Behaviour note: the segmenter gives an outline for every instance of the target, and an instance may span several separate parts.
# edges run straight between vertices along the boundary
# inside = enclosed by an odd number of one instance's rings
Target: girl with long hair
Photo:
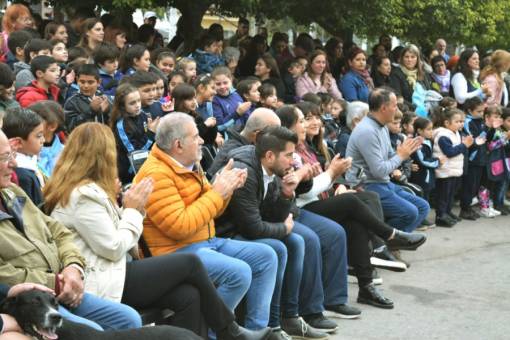
[[[306,72],[296,80],[296,94],[298,97],[302,97],[307,93],[315,93],[326,92],[336,99],[342,99],[342,95],[338,88],[335,80],[329,71],[329,67],[327,61],[327,56],[325,52],[321,50],[316,50],[311,54],[309,64],[308,62]]]
[[[491,94],[488,85],[482,85],[479,83],[480,61],[478,52],[474,49],[468,48],[461,53],[460,57],[451,80],[451,85],[453,92],[455,98],[460,105],[463,105],[467,99],[478,96],[482,99],[484,99]]]
[[[492,53],[489,64],[480,72],[480,80],[483,85],[488,87],[491,95],[486,101],[487,105],[501,105],[505,108],[508,104],[509,100],[509,95],[507,87],[503,78],[504,74],[510,69],[510,53],[504,50],[497,50]]]
[[[120,181],[125,184],[130,183],[134,176],[136,170],[130,162],[129,155],[136,151],[140,151],[144,150],[148,152],[154,141],[156,128],[159,122],[159,117],[153,121],[150,117],[141,110],[141,99],[139,90],[131,84],[126,83],[120,85],[117,89],[110,117],[110,126],[115,135],[117,143],[117,161]]]
[[[104,28],[102,23],[99,19],[95,18],[89,18],[84,21],[82,28],[82,34],[80,42],[77,46],[84,48],[87,52],[90,57],[93,51],[104,41]]]

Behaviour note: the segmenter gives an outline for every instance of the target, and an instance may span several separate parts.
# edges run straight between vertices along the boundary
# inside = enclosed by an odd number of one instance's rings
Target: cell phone
[[[365,174],[364,170],[362,167],[358,169],[356,176],[357,179],[361,181],[364,178]]]
[[[486,138],[487,134],[486,131],[482,131],[479,135],[478,137],[481,138]]]

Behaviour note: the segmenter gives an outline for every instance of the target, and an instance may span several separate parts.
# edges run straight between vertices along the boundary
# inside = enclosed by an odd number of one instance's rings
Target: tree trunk
[[[183,39],[184,37],[184,46],[180,55],[185,56],[194,51],[197,47],[199,39],[203,30],[201,26],[202,19],[204,15],[209,8],[211,4],[209,0],[175,0],[175,6],[181,13],[184,24]]]

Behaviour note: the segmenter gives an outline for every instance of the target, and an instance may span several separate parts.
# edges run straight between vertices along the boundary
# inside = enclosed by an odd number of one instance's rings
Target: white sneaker
[[[396,261],[390,261],[381,259],[373,256],[370,259],[372,266],[393,271],[401,272],[406,271],[407,267],[404,263]]]
[[[479,202],[478,198],[476,197],[475,197],[472,199],[471,206],[477,205]]]
[[[491,207],[489,208],[490,210],[494,215],[495,216],[500,216],[501,214],[501,212],[500,211],[495,209]]]
[[[491,208],[482,208],[484,209],[480,209],[480,214],[482,217],[489,218],[493,218],[497,216],[491,210]]]

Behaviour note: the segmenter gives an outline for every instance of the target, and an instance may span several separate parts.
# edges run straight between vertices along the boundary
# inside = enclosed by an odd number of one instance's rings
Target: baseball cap
[[[156,13],[152,11],[147,11],[144,15],[144,20],[147,19],[154,17],[157,17]]]

